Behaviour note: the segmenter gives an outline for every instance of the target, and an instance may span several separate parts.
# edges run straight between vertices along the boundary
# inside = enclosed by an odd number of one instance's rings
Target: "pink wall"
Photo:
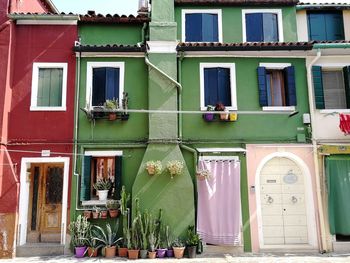
[[[35,0],[10,0],[11,2],[11,13],[17,12],[18,13],[36,13],[34,12],[40,13],[44,13],[52,11],[48,9],[48,6],[43,3],[45,1]]]
[[[248,187],[255,186],[256,182],[256,176],[257,170],[259,166],[262,162],[265,157],[271,154],[278,152],[286,152],[295,155],[301,159],[305,164],[309,170],[311,177],[313,196],[315,211],[317,211],[317,202],[316,189],[315,176],[313,156],[313,150],[310,144],[304,147],[289,145],[247,145],[247,165],[248,183]],[[257,210],[256,193],[248,189],[249,195],[249,207],[251,226],[252,252],[259,252],[260,247],[259,242],[259,234],[257,216]],[[315,213],[315,217],[317,221],[319,217]]]

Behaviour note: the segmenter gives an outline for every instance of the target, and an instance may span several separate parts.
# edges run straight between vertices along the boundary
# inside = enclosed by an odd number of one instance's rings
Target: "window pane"
[[[278,42],[278,25],[277,14],[269,13],[263,13],[263,23],[264,41],[267,42]]]
[[[269,70],[267,74],[267,84],[268,104],[270,106],[286,106],[285,93],[284,79],[284,75],[282,70]]]
[[[92,100],[92,106],[102,106],[107,99],[119,99],[119,68],[105,67],[100,68],[93,68],[93,77]]]
[[[346,103],[346,97],[345,93],[344,80],[342,71],[323,71],[322,73],[324,93],[325,107],[327,109],[345,109],[347,108]]]
[[[44,107],[58,107],[62,106],[62,95],[63,73],[63,68],[39,68],[38,88],[37,101],[37,106]]]
[[[216,14],[202,14],[202,40],[200,41],[207,42],[217,42],[219,41],[218,34],[218,18]]]
[[[204,84],[205,102],[205,106],[210,105],[215,105],[220,102],[227,106],[232,106],[231,99],[230,73],[230,68],[204,68]]]
[[[112,186],[109,192],[109,196],[115,192],[115,158],[113,157],[94,157],[92,163],[92,170],[91,168],[92,174],[91,175],[92,181],[92,185],[91,183],[92,189],[92,194],[96,196],[96,191],[93,187],[93,184],[97,182],[97,180],[107,179],[111,181],[112,185]]]
[[[252,13],[250,14],[246,14],[246,38],[247,42],[262,42],[263,40],[263,31],[262,14],[260,13]]]
[[[327,14],[325,19],[326,21],[326,27],[327,39],[325,39],[331,41],[336,40],[344,40],[343,20],[342,13],[335,12],[333,13],[329,13]]]
[[[194,14],[186,14],[185,27],[185,41],[192,42],[215,42],[219,41],[218,32],[218,14],[198,13]]]

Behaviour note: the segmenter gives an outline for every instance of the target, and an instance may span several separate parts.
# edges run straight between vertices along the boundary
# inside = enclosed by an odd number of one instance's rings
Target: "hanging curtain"
[[[350,168],[350,157],[348,156],[333,155],[326,158],[326,171],[328,190],[328,212],[330,229],[330,233],[333,234],[350,235]]]
[[[198,165],[198,170],[204,170],[206,169],[210,171],[210,177],[205,180],[197,180],[198,193],[197,231],[205,243],[220,245],[236,245],[240,244],[241,205],[240,190],[240,161],[220,161],[200,161]]]

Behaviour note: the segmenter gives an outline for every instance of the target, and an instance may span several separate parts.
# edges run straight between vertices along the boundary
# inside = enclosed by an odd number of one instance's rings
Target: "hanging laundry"
[[[350,134],[350,114],[345,114],[341,113],[339,114],[340,118],[340,122],[339,127],[344,134],[346,135]]]

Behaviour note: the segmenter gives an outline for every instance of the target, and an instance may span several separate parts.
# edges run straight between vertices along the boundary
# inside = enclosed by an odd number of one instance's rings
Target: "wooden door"
[[[263,237],[265,246],[266,245],[308,244],[308,239],[307,218],[306,213],[304,183],[304,177],[299,167],[291,160],[287,158],[274,158],[265,165],[261,173],[260,198],[261,196],[262,225]]]
[[[28,242],[60,242],[61,232],[62,199],[63,185],[63,164],[57,163],[51,163],[47,164],[36,164],[32,165],[31,174],[31,190],[30,217],[28,229]]]

